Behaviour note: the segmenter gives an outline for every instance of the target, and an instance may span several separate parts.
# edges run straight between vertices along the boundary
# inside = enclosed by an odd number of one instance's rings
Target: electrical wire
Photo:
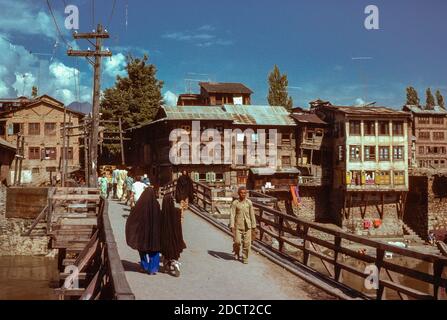
[[[114,15],[116,4],[117,1],[115,0],[113,0],[112,8],[111,13],[108,20],[107,26],[110,27],[110,25]]]
[[[47,5],[50,13],[53,19],[55,26],[60,38],[61,38],[68,48],[69,47],[71,46],[69,44],[63,35],[59,27],[53,11],[49,0],[46,0]]]

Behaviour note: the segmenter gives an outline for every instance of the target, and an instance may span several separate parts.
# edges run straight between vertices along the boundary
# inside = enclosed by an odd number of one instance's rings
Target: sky
[[[405,88],[412,84],[419,92],[421,101],[425,101],[425,88],[430,87],[447,95],[446,23],[447,1],[443,0],[276,0],[163,0],[117,0],[113,10],[113,0],[49,0],[62,36],[58,32],[45,0],[0,0],[0,98],[30,95],[32,85],[38,85],[40,94],[49,94],[68,104],[74,101],[91,101],[92,81],[92,68],[85,59],[68,57],[66,51],[68,46],[78,50],[93,46],[84,40],[73,41],[72,30],[65,29],[66,5],[76,5],[79,9],[79,32],[90,32],[98,22],[104,24],[111,36],[103,45],[113,52],[113,57],[103,59],[102,89],[113,86],[117,75],[125,76],[126,55],[142,56],[145,52],[158,69],[157,77],[164,82],[163,93],[198,92],[198,81],[242,82],[254,91],[252,102],[256,104],[267,104],[268,86],[268,74],[275,64],[289,77],[289,92],[296,106],[307,107],[310,101],[320,98],[341,105],[353,105],[365,102],[375,102],[379,105],[400,108],[405,102]],[[368,5],[377,5],[379,30],[365,29],[365,20],[370,15],[364,11]]]

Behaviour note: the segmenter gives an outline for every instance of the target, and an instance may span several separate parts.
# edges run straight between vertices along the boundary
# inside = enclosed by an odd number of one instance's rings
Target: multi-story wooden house
[[[65,108],[63,103],[47,95],[44,95],[35,99],[29,100],[19,104],[14,104],[3,102],[5,106],[0,113],[0,138],[2,138],[12,145],[16,145],[19,134],[24,140],[24,158],[22,164],[22,183],[27,184],[39,185],[49,182],[51,177],[55,177],[60,168],[63,149],[62,134],[62,129],[65,122],[67,127],[71,124],[75,126],[79,125],[80,121],[84,116],[82,113]],[[77,171],[80,167],[79,154],[79,137],[70,138],[69,145],[67,152],[68,166],[68,172]],[[70,134],[75,135],[79,133],[77,129],[71,129]],[[10,170],[10,178],[14,175],[13,170]]]
[[[413,164],[417,168],[437,170],[436,169],[447,169],[447,110],[446,110],[436,105],[433,109],[426,109],[419,106],[412,106],[408,105],[403,107],[403,110],[411,112],[412,116],[412,128],[414,155],[415,158]]]
[[[16,153],[16,147],[5,140],[1,138],[0,139],[0,185],[3,184],[5,185],[9,183],[8,179],[9,175],[9,170]]]
[[[410,113],[383,107],[360,107],[334,106],[327,102],[318,104],[314,104],[313,109],[329,126],[328,138],[333,149],[332,169],[333,173],[332,183],[331,208],[336,212],[342,213],[337,218],[339,223],[348,222],[352,215],[359,213],[358,217],[362,220],[366,217],[383,220],[393,213],[389,212],[394,209],[393,217],[401,219],[404,211],[405,198],[409,187],[408,173],[409,153]],[[401,233],[402,230],[387,231]]]
[[[282,107],[247,105],[224,105],[220,106],[178,106],[172,107],[162,106],[154,121],[129,130],[132,137],[128,158],[133,166],[140,168],[141,173],[148,173],[157,185],[163,185],[176,178],[181,171],[187,169],[195,180],[218,186],[234,186],[246,184],[250,168],[268,167],[274,162],[273,171],[282,168],[292,168],[296,167],[295,144],[295,123],[289,116],[288,112]],[[229,137],[230,144],[217,145],[219,161],[208,163],[202,157],[203,153],[208,142],[213,141],[206,135],[207,129],[212,129],[221,134],[221,138]],[[170,139],[175,131],[181,129],[187,141],[179,147],[177,156],[185,160],[185,163],[174,163],[172,159],[172,150],[175,143]],[[253,159],[248,151],[248,145],[262,147],[264,142],[271,144],[267,145],[266,158],[273,154],[275,160],[266,165],[261,158]],[[198,146],[200,153],[198,157],[193,143]],[[215,149],[207,152],[214,152]]]
[[[210,106],[227,104],[244,105],[251,105],[251,97],[252,91],[244,85],[240,83],[227,83],[205,82],[199,82],[200,90],[200,94],[180,94],[177,105],[180,106]]]

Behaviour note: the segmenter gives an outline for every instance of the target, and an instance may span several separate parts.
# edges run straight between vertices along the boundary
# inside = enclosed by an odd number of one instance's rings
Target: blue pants
[[[158,252],[139,252],[141,261],[140,262],[141,267],[147,272],[150,273],[156,273],[159,271],[160,257],[160,253]]]

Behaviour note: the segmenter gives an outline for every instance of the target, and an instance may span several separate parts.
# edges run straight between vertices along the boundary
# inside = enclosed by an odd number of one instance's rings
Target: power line
[[[116,0],[114,0],[112,6],[112,10],[110,15],[109,18],[107,25],[108,26],[110,27],[111,22],[114,15],[116,4]]]
[[[94,29],[95,25],[95,0],[92,0],[92,26]]]
[[[57,31],[60,37],[67,46],[68,47],[70,47],[69,43],[67,42],[62,33],[59,27],[53,11],[49,0],[46,0],[47,5],[50,13],[52,17]]]

